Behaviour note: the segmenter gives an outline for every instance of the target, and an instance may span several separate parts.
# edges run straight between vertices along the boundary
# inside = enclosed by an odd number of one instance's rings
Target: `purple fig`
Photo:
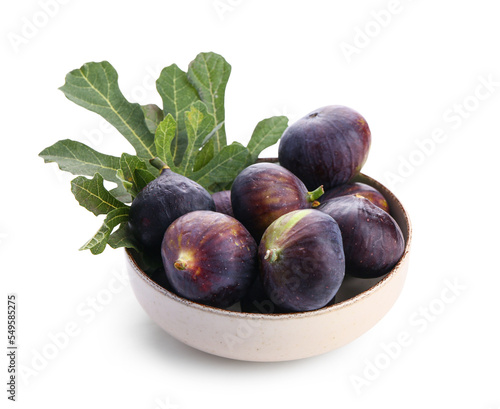
[[[167,230],[162,243],[161,252],[165,273],[170,284],[176,293],[189,300],[220,308],[226,308],[240,300],[250,287],[257,274],[257,246],[253,238],[240,222],[229,216],[221,213],[210,211],[195,211],[184,215],[174,221]]]
[[[217,192],[211,194],[215,204],[216,211],[234,217],[234,216],[231,204],[231,194],[230,190],[226,190]]]
[[[321,198],[321,203],[324,203],[328,200],[339,197],[352,194],[357,194],[362,196],[369,200],[376,205],[385,211],[389,213],[389,206],[387,201],[383,195],[378,190],[371,186],[360,182],[356,182],[354,183],[349,183],[337,186],[325,192],[325,193]]]
[[[365,198],[357,194],[344,196],[328,200],[317,209],[329,215],[336,220],[342,233],[346,264],[346,274],[361,278],[372,278],[379,277],[387,273],[395,266],[402,256],[405,248],[405,241],[401,229],[395,220],[386,212]]]
[[[308,311],[324,307],[334,298],[343,280],[345,271],[345,263],[341,233],[337,222],[327,214],[314,209],[302,209],[285,214],[272,223],[265,232],[260,243],[258,252],[261,272],[262,284],[270,300],[279,307],[289,311]]]
[[[308,190],[323,184],[325,190],[347,182],[360,171],[367,158],[371,140],[371,134],[367,122],[359,113],[348,107],[333,105],[320,108],[300,119],[287,128],[281,137],[278,154],[280,164],[298,176],[305,184]]]
[[[231,198],[232,208],[235,216],[250,232],[258,242],[266,229],[274,220],[290,211],[309,208],[319,204],[316,200],[324,193],[322,186],[310,193],[302,181],[288,170],[277,164],[263,162],[254,164],[244,169],[234,180],[231,191]]]

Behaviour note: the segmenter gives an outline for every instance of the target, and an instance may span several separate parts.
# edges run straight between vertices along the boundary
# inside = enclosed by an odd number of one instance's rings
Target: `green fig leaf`
[[[185,117],[184,122],[186,129],[187,143],[186,148],[180,163],[175,163],[174,158],[170,149],[171,144],[175,137],[176,122],[169,113],[158,127],[155,137],[155,141],[158,155],[162,162],[166,163],[174,172],[181,174],[187,177],[191,177],[194,172],[196,161],[204,142],[210,139],[210,134],[214,135],[215,121],[214,117],[209,113],[205,104],[199,100],[191,105],[190,109],[184,112]]]
[[[84,207],[95,215],[106,214],[117,208],[124,207],[125,204],[116,199],[103,185],[103,177],[97,172],[91,180],[83,176],[79,176],[71,181],[71,189],[79,204]]]
[[[233,143],[225,147],[217,154],[213,158],[208,164],[193,174],[191,177],[213,194],[213,185],[221,185],[231,183],[238,174],[246,165],[249,159],[249,152],[247,148],[238,142],[233,142]]]
[[[198,92],[200,98],[207,106],[208,112],[215,117],[215,125],[223,124],[225,120],[225,110],[224,105],[226,87],[231,71],[231,67],[223,57],[210,51],[209,53],[200,53],[189,65],[187,73],[187,77],[189,81]],[[227,145],[225,129],[223,125],[216,133],[214,137],[214,148],[216,154],[218,152]]]
[[[120,168],[117,172],[117,176],[118,176],[127,192],[134,198],[144,186],[143,181],[142,175],[139,180],[136,179],[137,175],[136,170],[143,170],[147,172],[154,178],[155,176],[148,171],[147,170],[147,165],[143,160],[136,156],[125,153],[123,153],[120,159]]]
[[[256,127],[247,146],[251,156],[252,163],[256,161],[260,153],[265,149],[277,143],[288,125],[288,118],[285,116],[277,116],[265,119],[259,122]]]
[[[198,153],[202,147],[205,140],[215,127],[215,120],[213,116],[208,113],[207,106],[202,102],[200,101],[195,103],[191,106],[190,110],[185,112],[185,122],[188,139],[188,143],[180,165],[178,167],[178,173],[189,177],[192,175],[194,166]]]
[[[57,142],[53,145],[42,150],[38,155],[44,159],[45,163],[57,163],[60,169],[71,173],[77,175],[93,176],[97,172],[101,174],[105,180],[120,183],[115,173],[120,167],[120,158],[98,152],[84,144],[73,140],[65,139]]]
[[[133,146],[138,156],[148,159],[155,157],[154,135],[148,129],[143,111],[139,104],[127,101],[120,90],[118,84],[118,76],[116,71],[108,61],[98,62],[90,62],[85,64],[79,69],[74,70],[67,74],[65,84],[60,88],[68,99],[83,107],[100,115],[115,127]]]
[[[105,248],[109,238],[114,228],[120,224],[128,221],[129,207],[122,207],[115,209],[108,213],[101,227],[93,237],[85,244],[79,250],[90,250],[94,254],[99,254],[103,252]]]
[[[175,166],[174,157],[171,149],[171,145],[176,136],[176,131],[177,125],[175,120],[171,114],[169,113],[162,122],[158,125],[155,136],[155,142],[157,153],[159,158],[169,166]]]
[[[164,117],[163,112],[157,105],[153,104],[149,104],[147,105],[141,106],[141,108],[145,117],[145,122],[148,129],[153,135],[155,134],[157,127]]]
[[[207,143],[202,146],[201,150],[197,153],[194,165],[193,166],[193,172],[197,171],[208,164],[213,158],[215,154],[214,149],[214,140],[210,139]]]
[[[123,181],[121,181],[121,182],[117,187],[110,190],[109,189],[109,193],[115,197],[118,200],[124,203],[131,203],[133,198],[123,185]]]
[[[134,179],[137,191],[138,192],[140,192],[145,186],[156,178],[152,173],[145,169],[139,169],[139,168],[134,170]]]
[[[195,102],[200,100],[198,93],[188,80],[186,73],[179,68],[175,63],[163,69],[156,83],[157,90],[162,99],[163,105],[163,112],[166,117],[169,113],[178,126],[170,147],[174,160],[173,164],[179,164],[185,151],[187,144],[187,137],[184,122],[184,114],[190,107]]]

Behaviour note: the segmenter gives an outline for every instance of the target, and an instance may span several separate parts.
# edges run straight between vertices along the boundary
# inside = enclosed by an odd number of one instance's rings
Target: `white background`
[[[6,293],[18,294],[18,365],[24,367],[24,376],[18,379],[17,403],[8,407],[95,408],[289,408],[442,407],[500,409],[499,381],[500,341],[498,326],[500,275],[498,264],[500,226],[497,169],[500,129],[500,28],[496,1],[409,0],[391,1],[169,1],[28,0],[2,3],[0,14],[2,36],[1,93],[1,131],[0,256],[3,311],[1,343],[6,343]],[[322,105],[345,104],[364,114],[372,130],[372,146],[364,172],[388,185],[407,207],[415,229],[409,275],[403,293],[387,316],[367,333],[344,348],[311,359],[280,363],[245,363],[214,357],[184,346],[158,329],[141,309],[128,285],[113,280],[125,271],[123,251],[108,249],[99,257],[77,250],[98,228],[101,222],[76,203],[68,185],[73,176],[63,173],[37,156],[42,149],[65,137],[82,141],[100,151],[117,155],[132,148],[96,115],[68,101],[59,90],[66,73],[89,61],[109,60],[118,72],[121,89],[129,99],[141,103],[160,102],[153,85],[161,68],[176,62],[182,69],[202,50],[221,53],[233,67],[226,94],[226,126],[229,140],[247,141],[258,120],[283,113],[293,121]],[[0,407],[6,407],[7,361],[2,353]],[[411,342],[388,359],[384,347],[395,343],[405,333]],[[103,305],[95,301],[113,283],[116,294]],[[441,299],[450,283],[455,285],[456,297]],[[430,142],[438,127],[445,132],[439,141]],[[68,331],[73,335],[65,342],[61,333]],[[276,147],[264,153],[275,156]],[[57,338],[62,347],[53,349]]]

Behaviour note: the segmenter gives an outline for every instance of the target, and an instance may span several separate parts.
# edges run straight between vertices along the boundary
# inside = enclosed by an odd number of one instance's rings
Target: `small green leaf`
[[[96,215],[106,214],[117,208],[124,207],[125,204],[116,199],[103,185],[103,177],[97,172],[91,180],[83,176],[79,176],[71,181],[71,190],[79,203],[82,206]]]
[[[214,184],[224,184],[232,182],[237,175],[247,164],[249,157],[249,150],[238,142],[234,142],[230,145],[226,146],[205,166],[193,174],[192,178],[208,190],[211,191]]]
[[[123,182],[119,182],[121,183],[115,188],[110,190],[109,193],[113,195],[116,199],[124,203],[131,203],[132,201],[132,197],[128,191],[127,191],[123,185]]]
[[[216,124],[224,123],[225,119],[224,103],[226,86],[231,72],[231,67],[223,57],[210,51],[209,53],[200,53],[189,65],[187,73],[187,77],[189,81],[196,89],[201,99],[207,106],[208,112],[214,115]],[[223,125],[216,133],[214,140],[214,147],[216,154],[227,144],[226,139],[225,128]]]
[[[207,107],[203,102],[199,101],[192,105],[190,110],[185,112],[185,122],[188,139],[188,143],[181,162],[178,168],[179,169],[179,173],[188,177],[192,174],[196,157],[205,139],[215,127],[215,121],[213,116],[207,112]]]
[[[120,160],[120,168],[126,180],[132,183],[134,182],[134,173],[135,169],[146,169],[146,163],[138,157],[136,156],[125,153],[122,153]]]
[[[103,252],[105,248],[109,238],[114,228],[120,224],[128,221],[129,207],[122,207],[115,209],[108,213],[101,227],[98,231],[85,245],[80,248],[80,250],[90,250],[94,254],[99,254]]]
[[[187,137],[184,124],[184,112],[188,110],[192,103],[200,100],[197,91],[188,81],[186,73],[179,68],[175,63],[163,69],[156,83],[157,90],[162,99],[164,116],[170,114],[178,126],[175,131],[170,148],[176,164],[179,164],[186,148],[187,144]]]
[[[123,222],[116,231],[115,231],[109,236],[108,243],[109,246],[115,249],[121,247],[132,248],[140,252],[140,247],[133,237],[129,231],[127,222]]]
[[[252,162],[256,161],[259,155],[264,149],[277,143],[280,138],[287,127],[288,123],[288,118],[285,116],[277,116],[265,119],[259,122],[256,127],[247,146],[250,153]]]
[[[155,179],[155,177],[152,173],[147,170],[143,169],[135,169],[134,174],[134,178],[137,190],[139,192],[149,183]]]
[[[134,186],[132,182],[129,182],[121,169],[120,168],[117,172],[117,177],[120,179],[123,189],[132,196],[132,191],[134,190]],[[109,192],[113,194],[111,191]]]
[[[154,178],[155,176],[148,171],[146,164],[143,160],[136,156],[125,153],[123,153],[120,159],[120,169],[117,174],[127,192],[134,198],[139,192],[143,187],[143,180],[141,176],[140,180],[136,180],[136,170],[143,170],[145,171]]]
[[[202,142],[202,147],[196,156],[196,159],[193,168],[194,172],[198,170],[204,166],[213,158],[215,153],[213,137],[216,133],[223,125],[223,123],[220,123],[206,136]]]
[[[81,175],[92,176],[97,172],[101,174],[105,180],[111,181],[117,183],[119,182],[116,175],[116,171],[120,168],[120,159],[117,157],[100,153],[80,142],[65,139],[57,142],[53,145],[40,152],[39,156],[43,158],[46,163],[56,162],[60,169],[76,175]]]
[[[149,130],[145,120],[144,114],[139,104],[128,102],[118,87],[118,76],[116,71],[108,61],[98,62],[90,62],[85,64],[79,69],[74,70],[67,74],[65,84],[60,88],[68,99],[83,107],[100,115],[115,127],[131,144],[135,149],[138,156],[149,159],[156,156],[153,134]]]
[[[141,108],[145,117],[145,122],[148,129],[153,135],[155,134],[157,127],[164,117],[163,112],[157,105],[153,104],[149,104],[147,105],[141,106]]]
[[[208,164],[213,158],[215,154],[214,149],[214,140],[210,139],[207,143],[203,145],[203,146],[196,156],[196,158],[193,167],[193,172],[197,171]]]
[[[162,122],[158,125],[155,136],[155,143],[158,156],[161,160],[170,166],[175,166],[174,159],[171,149],[172,142],[176,136],[176,131],[177,127],[176,122],[172,115],[169,113]]]

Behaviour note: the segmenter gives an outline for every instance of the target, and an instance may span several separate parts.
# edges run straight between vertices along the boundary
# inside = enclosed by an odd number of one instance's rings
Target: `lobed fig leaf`
[[[120,90],[118,84],[118,73],[108,61],[101,62],[91,62],[84,64],[81,68],[74,70],[67,74],[65,84],[60,88],[68,99],[85,108],[100,115],[116,128],[130,143],[134,148],[138,156],[149,159],[156,156],[154,141],[154,136],[147,127],[144,114],[139,104],[127,101]]]
[[[53,145],[42,150],[38,155],[44,159],[45,163],[57,163],[60,169],[76,175],[92,176],[96,173],[100,173],[104,179],[112,182],[119,183],[116,173],[120,166],[120,158],[98,152],[84,144],[73,140],[65,139],[57,142]]]
[[[224,106],[225,100],[225,90],[231,71],[231,67],[222,56],[212,52],[198,54],[194,60],[189,65],[187,73],[187,77],[189,81],[197,91],[201,100],[207,105],[208,110],[215,118],[216,125],[225,122],[225,110]],[[225,127],[223,125],[216,133],[214,140],[214,149],[216,153],[220,151],[227,144],[226,139]]]

